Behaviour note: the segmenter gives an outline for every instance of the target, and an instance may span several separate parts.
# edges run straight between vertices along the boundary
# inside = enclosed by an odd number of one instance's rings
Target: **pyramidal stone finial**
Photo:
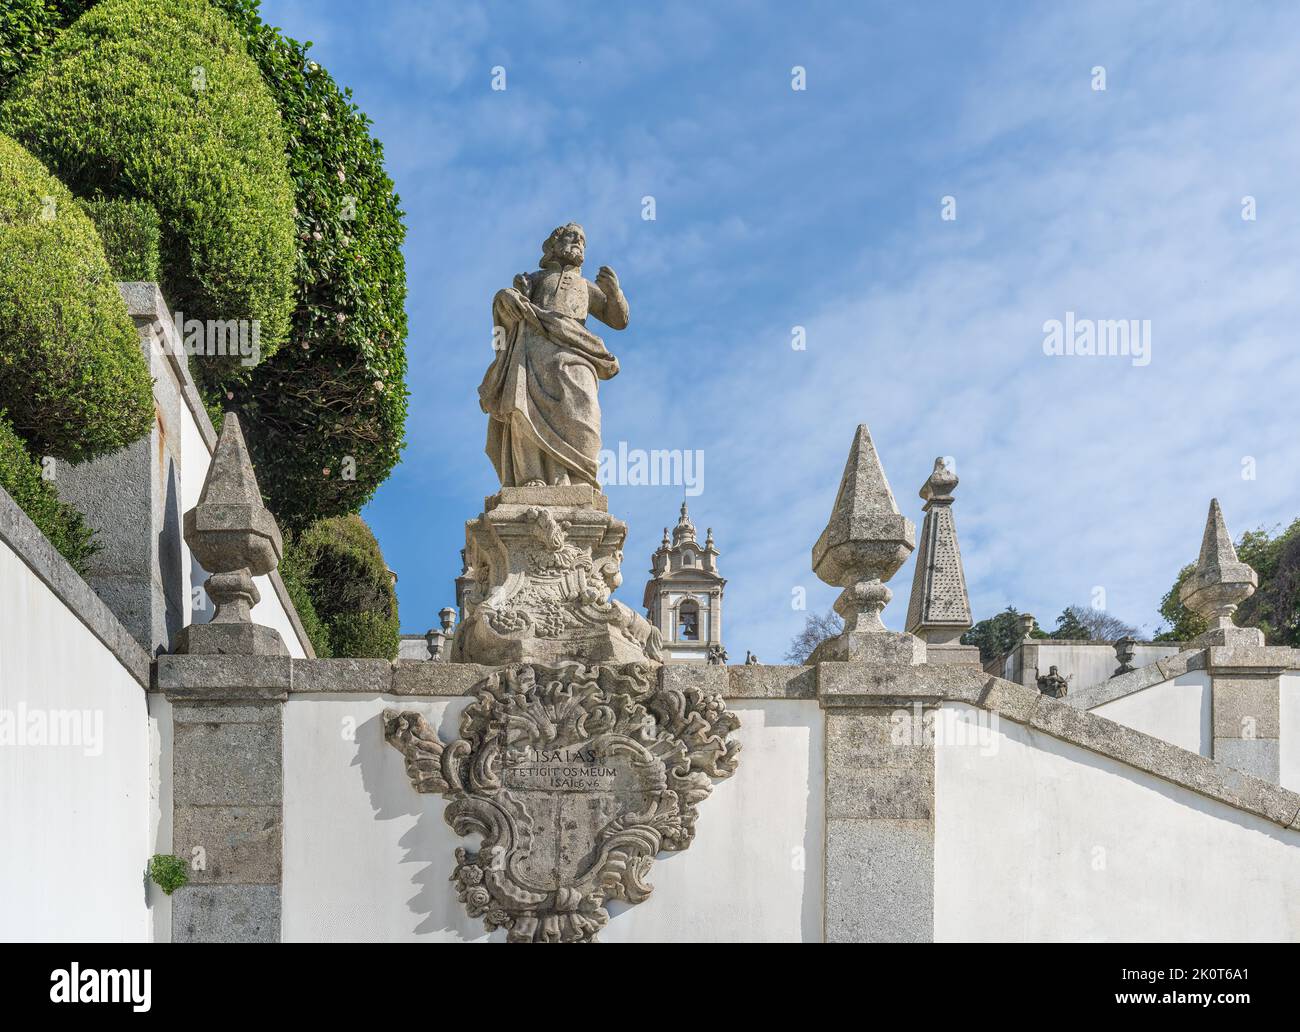
[[[926,642],[928,662],[979,662],[979,648],[960,644],[959,638],[972,624],[970,605],[952,509],[953,493],[959,479],[941,456],[936,458],[933,470],[919,491],[925,511],[910,598],[906,630]]]
[[[177,648],[179,652],[211,654],[288,655],[278,631],[252,622],[251,609],[261,599],[252,577],[269,573],[277,567],[283,548],[281,534],[271,513],[265,508],[239,421],[232,411],[225,415],[205,482],[197,505],[184,514],[184,538],[196,558],[209,575],[204,587],[216,610],[209,624],[192,624],[179,632]]]
[[[1232,618],[1239,605],[1253,594],[1258,584],[1257,574],[1249,565],[1239,560],[1217,499],[1211,499],[1197,566],[1179,591],[1180,601],[1207,621],[1209,628],[1192,643],[1198,646],[1263,646],[1263,633],[1255,628],[1238,628]]]
[[[879,616],[893,594],[884,584],[897,572],[915,546],[915,525],[900,514],[866,424],[858,426],[828,523],[812,550],[812,569],[823,582],[844,588],[834,606],[845,622],[843,634],[822,643],[814,652],[811,661],[856,660],[915,664],[924,661],[924,644],[912,635],[887,631]]]

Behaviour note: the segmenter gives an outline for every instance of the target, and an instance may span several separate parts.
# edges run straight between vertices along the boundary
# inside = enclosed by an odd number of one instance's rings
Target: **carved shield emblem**
[[[591,942],[609,919],[604,903],[612,899],[638,904],[652,892],[646,877],[659,850],[684,850],[694,838],[698,804],[711,793],[712,780],[729,777],[737,767],[739,743],[729,738],[740,722],[715,691],[660,687],[658,668],[644,664],[587,667],[577,663],[554,667],[520,664],[491,675],[479,687],[477,698],[462,714],[458,740],[445,746],[418,712],[386,710],[385,738],[405,755],[407,772],[418,792],[440,792],[449,802],[444,817],[459,835],[481,834],[479,850],[457,849],[453,881],[470,915],[483,918],[488,930],[505,927],[512,942]]]

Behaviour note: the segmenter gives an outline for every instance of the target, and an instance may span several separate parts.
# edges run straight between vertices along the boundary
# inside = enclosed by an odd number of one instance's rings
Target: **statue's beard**
[[[581,267],[585,256],[583,249],[579,247],[571,247],[557,253],[556,256],[565,266],[574,267]]]

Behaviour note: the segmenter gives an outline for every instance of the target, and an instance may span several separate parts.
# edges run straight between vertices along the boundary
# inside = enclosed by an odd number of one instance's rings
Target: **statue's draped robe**
[[[627,306],[622,296],[610,300],[576,268],[552,267],[527,275],[528,296],[513,287],[498,291],[493,302],[494,325],[504,331],[502,345],[479,387],[480,405],[489,418],[486,449],[503,486],[521,486],[536,479],[550,485],[564,480],[596,486],[601,433],[596,381],[609,379],[618,373],[618,361],[584,324],[589,313],[618,330],[627,325]]]

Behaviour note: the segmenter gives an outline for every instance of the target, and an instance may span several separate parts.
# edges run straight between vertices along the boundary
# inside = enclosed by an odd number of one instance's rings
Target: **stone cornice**
[[[1208,650],[1207,666],[1215,676],[1229,676],[1235,674],[1248,674],[1257,676],[1278,675],[1286,671],[1300,669],[1300,649],[1281,646],[1211,646]]]

